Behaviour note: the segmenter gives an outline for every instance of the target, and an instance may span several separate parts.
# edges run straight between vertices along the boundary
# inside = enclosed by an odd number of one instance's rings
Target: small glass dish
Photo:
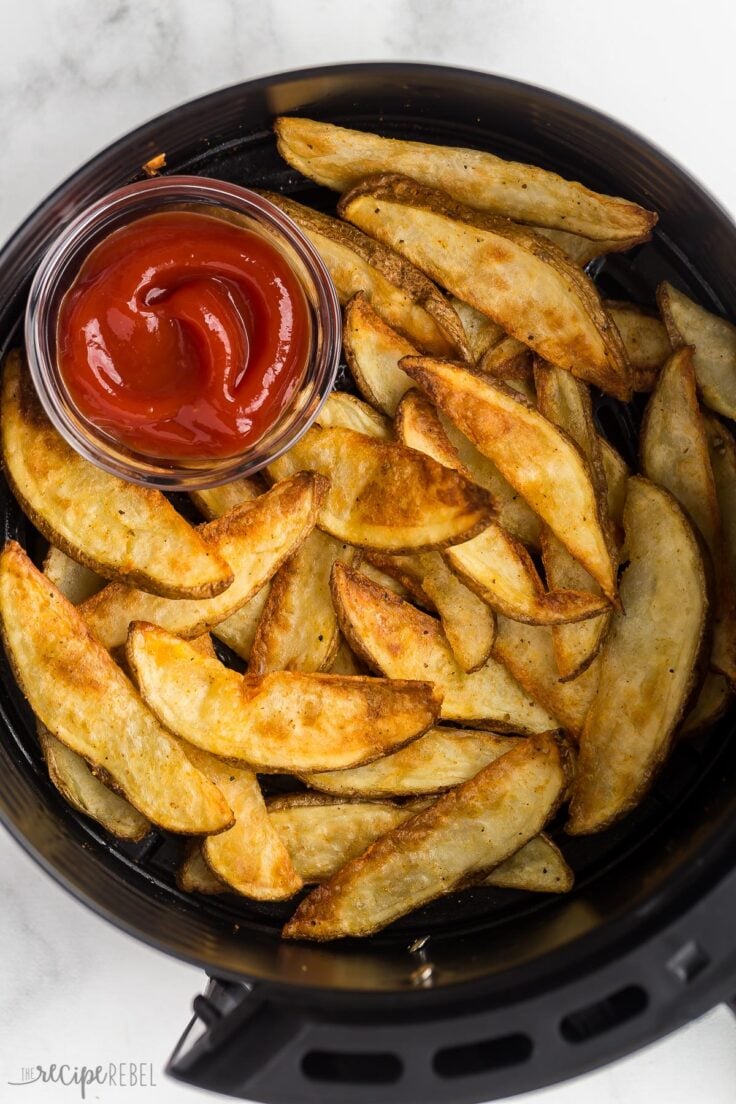
[[[43,258],[32,282],[25,316],[25,339],[30,373],[42,405],[55,428],[78,453],[106,471],[130,481],[170,491],[184,491],[213,487],[256,472],[290,448],[311,425],[333,386],[339,363],[341,344],[341,315],[336,291],[322,259],[296,224],[271,202],[256,193],[224,181],[190,176],[169,176],[134,183],[105,196],[82,213],[64,229]],[[237,213],[281,250],[304,288],[311,315],[311,347],[302,382],[292,401],[262,437],[234,456],[180,460],[158,459],[139,453],[110,436],[83,416],[72,401],[58,366],[56,352],[56,328],[60,304],[90,251],[112,232],[140,218],[166,210],[202,210],[211,215],[216,208]]]

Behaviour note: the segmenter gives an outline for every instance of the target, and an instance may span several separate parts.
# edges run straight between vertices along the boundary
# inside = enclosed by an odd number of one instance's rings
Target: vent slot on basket
[[[449,1079],[476,1075],[523,1063],[530,1058],[533,1048],[532,1040],[525,1034],[517,1033],[504,1036],[440,1049],[436,1052],[433,1062],[433,1069],[439,1077]]]
[[[633,985],[623,988],[596,1002],[568,1014],[560,1021],[560,1032],[569,1043],[582,1043],[619,1026],[643,1012],[649,1003],[646,991],[639,986]]]
[[[346,1052],[314,1050],[306,1053],[302,1060],[302,1071],[307,1078],[314,1081],[350,1084],[391,1084],[397,1082],[403,1074],[403,1063],[397,1055],[387,1052]]]

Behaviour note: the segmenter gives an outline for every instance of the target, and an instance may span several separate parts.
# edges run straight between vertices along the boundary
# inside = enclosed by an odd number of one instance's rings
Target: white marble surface
[[[733,48],[736,37],[736,8],[730,0],[702,0],[695,6],[655,0],[620,0],[607,6],[584,0],[371,0],[361,5],[332,0],[30,0],[1,4],[0,141],[4,170],[0,192],[1,240],[54,184],[109,141],[167,107],[228,83],[279,70],[335,61],[389,59],[438,61],[493,71],[548,86],[598,107],[633,125],[688,166],[725,204],[735,210]],[[107,1101],[149,1099],[161,1104],[194,1101],[199,1094],[164,1080],[159,1070],[187,1017],[189,1000],[200,988],[201,974],[135,943],[90,914],[44,876],[9,837],[0,835],[0,1100],[16,1104],[46,1104],[79,1099],[76,1090],[51,1086],[9,1087],[24,1065],[54,1061],[92,1065],[127,1059],[155,1064],[156,1088],[91,1091],[87,1098]],[[698,1097],[712,1104],[732,1104],[736,1079],[736,1029],[726,1011],[717,1010],[676,1035],[602,1072],[525,1098],[543,1104],[580,1104],[594,1098],[602,1104],[684,1104]]]

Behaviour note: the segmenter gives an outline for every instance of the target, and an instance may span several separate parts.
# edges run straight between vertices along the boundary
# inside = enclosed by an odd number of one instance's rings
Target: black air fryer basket
[[[636,812],[599,837],[560,840],[577,877],[574,891],[563,898],[479,888],[436,902],[367,940],[318,945],[280,942],[278,929],[291,908],[230,897],[189,896],[179,891],[174,878],[183,842],[158,831],[138,844],[120,843],[68,807],[47,779],[30,714],[3,659],[0,746],[0,813],[7,827],[47,871],[92,909],[141,940],[206,970],[211,979],[168,1066],[173,1076],[208,1089],[259,1101],[423,1104],[487,1100],[548,1084],[606,1063],[670,1031],[732,995],[736,986],[736,783],[735,717],[733,711],[699,741],[679,743],[649,796]],[[334,196],[305,183],[279,159],[269,127],[275,114],[296,112],[389,135],[482,148],[549,168],[606,193],[621,194],[661,212],[653,242],[603,261],[596,275],[605,294],[651,306],[658,281],[668,279],[707,307],[726,316],[736,308],[736,229],[725,213],[687,174],[635,134],[594,111],[539,89],[477,73],[421,65],[373,64],[308,70],[231,87],[168,113],[110,147],[63,184],[23,225],[0,255],[0,344],[19,342],[25,298],[37,261],[63,223],[101,195],[141,175],[141,165],[163,150],[168,171],[198,174],[289,192],[323,209],[334,209]],[[636,415],[603,398],[596,411],[602,429],[630,462],[636,457]],[[38,559],[44,546],[2,484],[4,536],[19,539]]]

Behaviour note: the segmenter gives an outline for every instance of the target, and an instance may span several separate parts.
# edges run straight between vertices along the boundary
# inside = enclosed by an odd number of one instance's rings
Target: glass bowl
[[[103,197],[66,226],[40,262],[30,290],[25,320],[25,339],[30,372],[41,403],[55,428],[79,454],[108,472],[134,482],[170,491],[184,491],[213,487],[256,472],[290,448],[311,425],[332,388],[339,364],[341,344],[341,316],[337,293],[321,258],[297,225],[269,200],[237,185],[213,179],[188,176],[170,176],[134,183]],[[61,303],[90,251],[112,232],[140,218],[167,210],[190,210],[227,217],[232,212],[272,242],[284,254],[303,287],[311,315],[311,347],[301,384],[290,403],[260,439],[245,446],[241,454],[197,459],[157,459],[125,445],[85,418],[74,403],[59,369],[56,352],[56,326]]]

